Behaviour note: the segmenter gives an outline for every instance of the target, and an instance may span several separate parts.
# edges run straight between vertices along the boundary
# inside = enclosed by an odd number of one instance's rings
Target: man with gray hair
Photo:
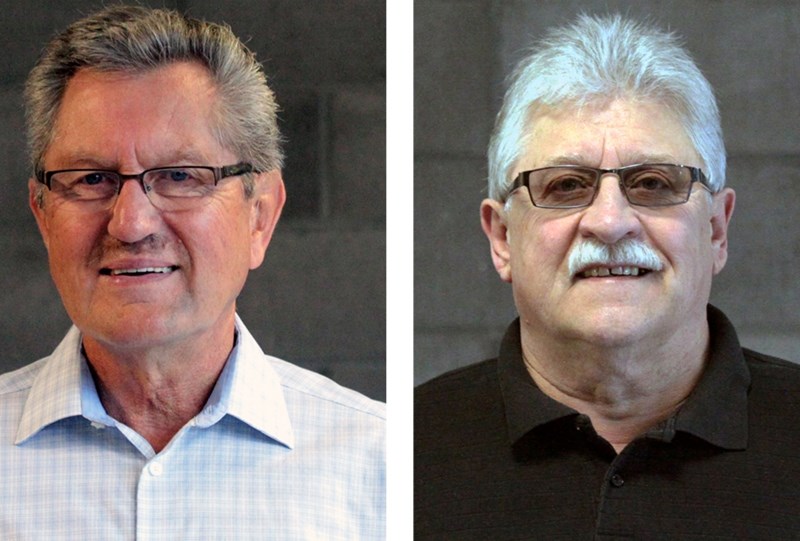
[[[275,99],[253,54],[224,26],[188,18],[169,10],[114,6],[77,21],[46,46],[26,85],[26,108],[33,175],[29,181],[30,205],[47,249],[52,277],[74,326],[50,356],[0,378],[0,539],[123,539],[384,539],[385,507],[384,406],[323,377],[264,354],[236,313],[236,300],[250,271],[261,264],[285,200]]]
[[[726,265],[728,224],[734,208],[735,193],[725,186],[725,154],[717,106],[709,83],[672,34],[616,16],[581,16],[573,25],[554,30],[517,67],[498,116],[489,149],[489,198],[481,203],[481,221],[498,275],[511,285],[519,317],[507,330],[497,358],[448,373],[418,387],[415,402],[415,539],[765,539],[796,538],[800,533],[800,492],[797,488],[800,431],[792,406],[800,386],[800,366],[741,348],[730,321],[709,303],[712,279]]]

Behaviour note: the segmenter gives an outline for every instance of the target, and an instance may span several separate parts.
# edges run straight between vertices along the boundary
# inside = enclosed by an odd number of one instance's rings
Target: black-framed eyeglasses
[[[222,179],[257,172],[253,165],[245,163],[220,167],[188,165],[153,168],[137,174],[122,174],[116,171],[95,169],[69,169],[37,172],[37,179],[51,191],[67,201],[85,203],[93,209],[106,206],[110,207],[127,180],[137,180],[150,201],[157,208],[164,211],[186,210],[201,205],[205,196],[211,193]]]
[[[523,186],[527,186],[532,204],[540,208],[561,209],[589,207],[593,202],[599,188],[601,178],[607,174],[615,174],[619,179],[619,185],[631,205],[647,207],[659,207],[683,204],[689,200],[695,182],[713,194],[706,176],[700,168],[688,166],[656,163],[658,164],[638,164],[612,169],[605,169],[568,165],[545,167],[519,173],[512,186],[512,191]]]

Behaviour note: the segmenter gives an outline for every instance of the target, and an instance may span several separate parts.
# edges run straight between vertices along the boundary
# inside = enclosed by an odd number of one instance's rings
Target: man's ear
[[[509,244],[509,233],[506,221],[506,212],[502,203],[492,199],[485,199],[481,204],[481,220],[482,228],[489,241],[492,259],[496,270],[503,281],[512,282],[511,263]]]
[[[285,189],[280,170],[275,170],[264,173],[259,173],[254,179],[254,190],[250,221],[251,243],[250,270],[254,269],[261,265],[264,259],[266,250],[269,244],[279,218],[286,199]]]
[[[713,273],[716,275],[722,270],[726,263],[728,254],[728,237],[727,233],[729,224],[735,207],[735,192],[730,188],[725,188],[713,196],[711,223],[713,259]]]
[[[28,202],[31,210],[35,218],[39,230],[46,248],[49,248],[49,231],[45,213],[43,206],[43,192],[44,186],[35,179],[31,178],[28,182],[29,194]]]

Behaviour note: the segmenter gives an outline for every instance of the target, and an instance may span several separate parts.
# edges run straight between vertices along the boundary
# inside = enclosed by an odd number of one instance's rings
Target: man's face
[[[136,180],[125,182],[111,209],[101,211],[46,190],[42,208],[35,203],[36,182],[30,181],[31,205],[47,248],[52,276],[70,317],[85,334],[85,339],[110,347],[145,348],[207,338],[217,328],[232,329],[236,298],[250,269],[260,264],[285,198],[279,171],[258,175],[254,198],[245,199],[241,176],[222,180],[196,209],[168,212],[155,209]],[[238,163],[238,157],[218,144],[212,134],[216,91],[206,68],[194,63],[176,63],[141,74],[101,73],[82,69],[69,81],[57,117],[53,142],[44,156],[44,169],[98,168],[136,174],[148,168],[176,165],[224,166]],[[115,275],[110,271],[138,270]]]
[[[734,204],[734,193],[728,189],[712,197],[695,185],[688,203],[670,207],[646,208],[629,205],[615,175],[605,175],[592,205],[582,209],[545,209],[534,207],[525,188],[513,192],[508,209],[496,201],[486,200],[482,205],[483,227],[490,239],[496,268],[504,280],[511,282],[524,333],[535,336],[588,342],[599,346],[616,347],[648,337],[666,341],[692,326],[704,324],[712,277],[724,267],[727,251],[727,226]],[[562,163],[612,169],[643,162],[702,166],[701,160],[678,122],[661,107],[651,103],[616,101],[607,106],[540,114],[531,122],[531,143],[517,164],[514,173]],[[633,276],[606,276],[586,277],[569,273],[568,260],[571,249],[586,240],[612,245],[627,238],[650,246],[661,261],[662,269]]]

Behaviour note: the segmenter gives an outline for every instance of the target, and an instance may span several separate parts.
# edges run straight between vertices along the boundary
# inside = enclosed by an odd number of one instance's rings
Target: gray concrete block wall
[[[240,315],[268,353],[319,371],[374,398],[385,399],[385,3],[379,0],[350,0],[346,4],[298,0],[155,1],[138,3],[176,8],[202,18],[227,22],[258,56],[281,105],[280,124],[287,139],[284,175],[289,200],[263,266],[252,273],[239,302]],[[0,171],[0,270],[0,311],[0,341],[3,351],[0,372],[21,366],[51,352],[69,325],[47,270],[46,254],[27,206],[27,168],[21,100],[22,83],[47,39],[72,21],[102,4],[98,1],[65,0],[60,2],[34,1],[4,3],[0,23],[4,52],[0,59],[0,155],[4,167]]]
[[[500,282],[491,264],[488,245],[480,230],[478,207],[485,194],[485,151],[491,127],[504,90],[503,79],[533,40],[551,26],[570,22],[579,12],[598,13],[616,11],[651,20],[682,35],[694,57],[717,92],[729,158],[727,183],[737,191],[738,199],[730,231],[729,262],[712,290],[712,302],[724,310],[736,325],[744,345],[800,362],[800,286],[793,282],[791,270],[800,260],[800,222],[794,218],[800,201],[800,58],[800,4],[793,1],[668,1],[562,0],[558,1],[430,0],[415,4],[415,382],[420,383],[444,371],[495,355],[503,330],[515,313],[509,286]]]

